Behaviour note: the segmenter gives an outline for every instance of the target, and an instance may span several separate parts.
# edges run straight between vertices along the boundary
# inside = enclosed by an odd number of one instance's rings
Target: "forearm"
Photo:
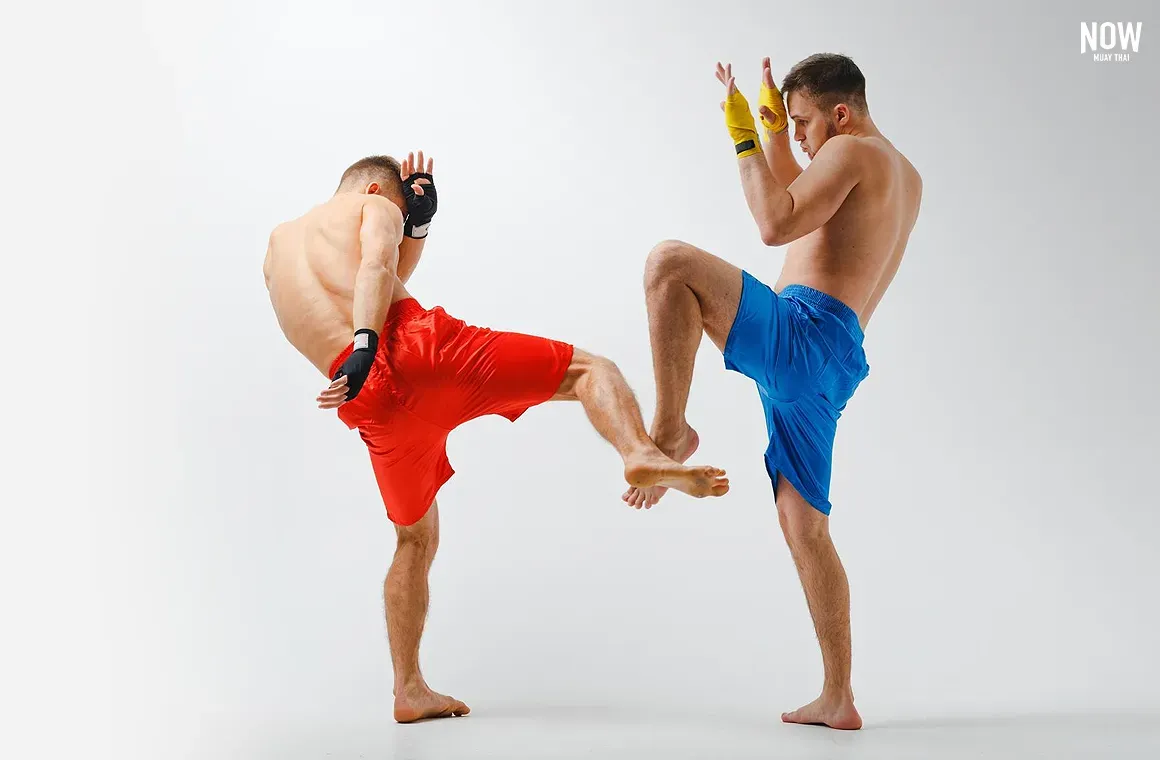
[[[404,236],[399,248],[397,275],[402,282],[406,283],[416,268],[421,258],[425,243],[426,237],[418,239]]]
[[[765,128],[766,146],[766,156],[767,164],[776,181],[786,188],[804,171],[793,155],[790,143],[788,129],[784,129],[779,134]]]
[[[397,270],[399,255],[397,247],[392,254],[386,253],[364,257],[356,274],[354,286],[352,316],[354,330],[369,329],[378,333],[382,328],[390,307]]]
[[[762,240],[768,245],[774,245],[780,229],[793,210],[793,201],[784,184],[779,181],[763,156],[756,154],[740,159],[738,163],[742,185],[748,206],[760,233]]]

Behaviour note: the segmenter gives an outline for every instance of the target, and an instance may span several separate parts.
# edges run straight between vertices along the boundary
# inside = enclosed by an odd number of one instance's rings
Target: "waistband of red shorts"
[[[380,338],[388,332],[392,326],[408,321],[422,314],[425,310],[415,298],[407,298],[395,302],[391,305],[380,334]],[[329,376],[333,378],[353,350],[353,340],[340,353],[332,363],[330,369]]]

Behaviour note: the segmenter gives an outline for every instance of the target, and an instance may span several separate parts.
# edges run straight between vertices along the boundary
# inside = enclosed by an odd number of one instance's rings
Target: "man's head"
[[[865,77],[852,59],[840,54],[820,53],[811,56],[794,65],[785,78],[781,88],[790,118],[794,125],[794,138],[812,160],[827,139],[843,133],[847,133],[870,117],[865,94]]]
[[[399,162],[390,156],[381,155],[363,158],[353,164],[343,173],[337,192],[355,192],[380,195],[399,205],[405,214],[406,205],[403,189],[403,182],[400,175],[401,169]]]

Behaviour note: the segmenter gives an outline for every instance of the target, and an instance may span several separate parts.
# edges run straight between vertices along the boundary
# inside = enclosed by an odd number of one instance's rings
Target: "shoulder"
[[[361,206],[364,214],[370,212],[387,223],[402,225],[404,220],[402,213],[398,206],[388,199],[378,195],[362,194]]]
[[[826,160],[844,163],[850,163],[866,160],[869,156],[872,149],[863,138],[841,134],[828,139],[818,151],[817,157],[825,156]]]
[[[867,139],[848,135],[836,135],[825,142],[818,151],[810,165],[816,164],[830,173],[838,174],[856,182],[879,165],[883,157],[880,150]]]
[[[897,153],[902,180],[909,192],[919,198],[921,198],[923,186],[923,179],[921,174],[909,159],[902,152]]]

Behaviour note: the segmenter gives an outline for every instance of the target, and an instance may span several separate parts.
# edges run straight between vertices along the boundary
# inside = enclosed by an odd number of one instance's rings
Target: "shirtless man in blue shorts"
[[[665,240],[648,257],[645,280],[657,395],[652,437],[662,451],[682,462],[693,454],[699,439],[685,417],[696,352],[703,332],[723,351],[725,366],[756,381],[770,439],[763,458],[773,486],[781,526],[801,579],[822,653],[825,681],[819,699],[782,717],[783,721],[857,730],[862,724],[851,690],[851,644],[848,582],[828,531],[831,455],[838,417],[869,369],[862,346],[864,329],[897,270],[919,211],[922,183],[916,168],[878,131],[867,109],[864,76],[849,57],[820,53],[795,64],[778,91],[765,58],[759,108],[768,146],[763,150],[750,107],[736,87],[730,66],[717,65],[717,76],[727,92],[722,107],[737,156],[744,195],[765,246],[789,245],[781,275],[772,289],[741,269],[687,243]],[[633,506],[653,506],[664,488],[630,489],[623,498]],[[791,153],[787,127],[792,120],[795,139],[811,161],[804,171]]]

